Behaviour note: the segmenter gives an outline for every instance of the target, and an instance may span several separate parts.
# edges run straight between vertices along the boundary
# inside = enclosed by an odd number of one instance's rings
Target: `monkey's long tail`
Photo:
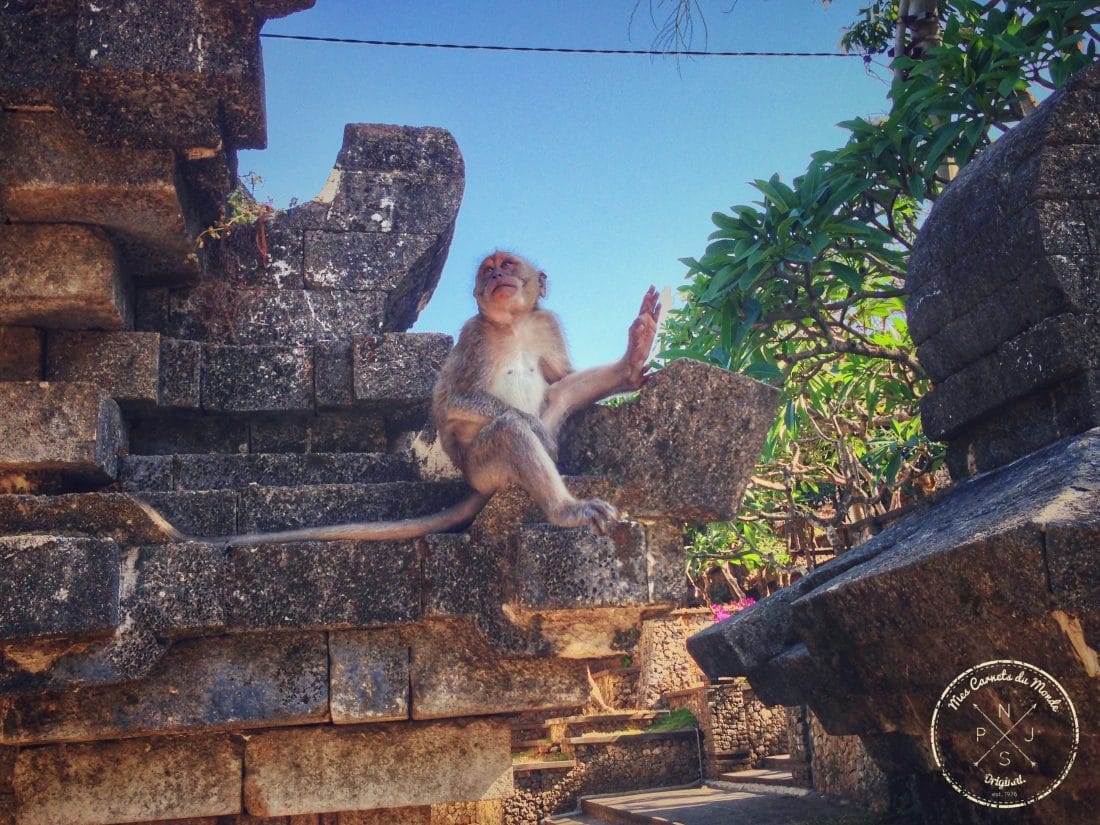
[[[484,508],[490,497],[474,492],[458,503],[437,513],[429,515],[393,521],[361,522],[264,533],[254,533],[217,537],[196,537],[183,534],[170,525],[160,514],[142,502],[144,508],[154,514],[176,541],[191,541],[215,544],[236,545],[256,543],[282,543],[302,541],[369,540],[399,540],[419,537],[430,533],[446,531],[469,523]]]

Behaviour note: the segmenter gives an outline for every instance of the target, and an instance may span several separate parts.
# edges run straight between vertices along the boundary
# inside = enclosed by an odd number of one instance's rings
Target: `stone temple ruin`
[[[688,646],[711,677],[746,674],[764,702],[809,706],[830,734],[857,735],[890,781],[895,799],[913,799],[927,823],[1095,823],[1100,769],[1100,565],[1100,279],[1100,65],[1094,63],[971,163],[938,199],[920,234],[910,263],[910,326],[922,362],[936,386],[921,405],[926,431],[948,443],[947,460],[956,483],[944,496],[733,619],[694,635]],[[1028,663],[1063,687],[1075,708],[1079,739],[1072,763],[1072,726],[1066,703],[990,689],[984,703],[1006,736],[984,738],[990,727],[977,717],[952,729],[948,710],[938,716],[948,724],[936,740],[945,753],[969,754],[980,767],[985,745],[1010,740],[1008,773],[955,771],[953,780],[983,803],[954,792],[938,765],[930,724],[943,691],[966,670],[995,659]],[[1069,762],[1064,781],[1041,799],[1012,808],[1021,784],[1047,789]],[[1015,740],[1012,729],[1028,706],[1040,707]],[[1012,750],[1026,743],[1031,768]]]
[[[266,144],[258,31],[265,19],[305,8],[311,0],[178,0],[156,4],[47,0],[4,4],[0,25],[0,581],[0,821],[22,823],[217,822],[500,823],[512,791],[511,716],[581,706],[589,700],[589,676],[635,642],[642,620],[686,603],[681,554],[683,521],[733,517],[771,416],[776,394],[767,387],[701,365],[677,362],[659,373],[632,404],[592,409],[572,423],[561,458],[573,488],[610,499],[632,517],[611,537],[550,527],[518,490],[498,494],[467,532],[400,542],[226,546],[174,541],[137,501],[149,502],[187,534],[207,536],[414,515],[436,510],[465,495],[465,484],[436,463],[425,428],[432,379],[451,342],[443,335],[406,333],[440,277],[463,189],[463,158],[443,130],[349,125],[329,183],[317,199],[193,252],[195,235],[214,223],[236,176],[236,150]]]

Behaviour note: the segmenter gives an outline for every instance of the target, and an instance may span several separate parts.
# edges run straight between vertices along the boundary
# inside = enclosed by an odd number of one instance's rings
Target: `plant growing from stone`
[[[873,534],[936,487],[943,449],[923,436],[918,403],[928,387],[906,325],[906,265],[922,217],[957,170],[1031,110],[1034,92],[1055,88],[1096,58],[1100,8],[1084,1],[1006,2],[871,0],[845,34],[844,47],[868,54],[891,52],[893,73],[890,115],[876,119],[857,117],[843,123],[849,138],[839,149],[815,152],[805,172],[788,184],[774,176],[755,181],[760,200],[712,215],[716,229],[702,255],[685,259],[684,307],[673,311],[663,334],[661,358],[692,357],[740,372],[782,388],[780,409],[738,519],[722,534],[700,529],[688,552],[693,565],[732,563],[741,573],[764,557],[760,549],[781,543],[796,562],[801,554],[811,566],[818,548],[845,549]]]

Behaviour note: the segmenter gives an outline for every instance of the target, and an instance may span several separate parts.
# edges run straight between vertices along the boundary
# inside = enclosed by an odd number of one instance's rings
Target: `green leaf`
[[[856,292],[862,288],[863,284],[863,276],[854,268],[840,261],[830,261],[829,264],[832,269],[833,274],[845,284],[851,291]]]

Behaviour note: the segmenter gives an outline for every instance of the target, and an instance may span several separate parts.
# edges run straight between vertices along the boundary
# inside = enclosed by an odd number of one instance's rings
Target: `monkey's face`
[[[485,259],[478,269],[474,291],[475,298],[482,313],[491,319],[500,320],[529,311],[536,305],[545,288],[545,274],[538,271],[522,258],[505,252],[497,252]]]

